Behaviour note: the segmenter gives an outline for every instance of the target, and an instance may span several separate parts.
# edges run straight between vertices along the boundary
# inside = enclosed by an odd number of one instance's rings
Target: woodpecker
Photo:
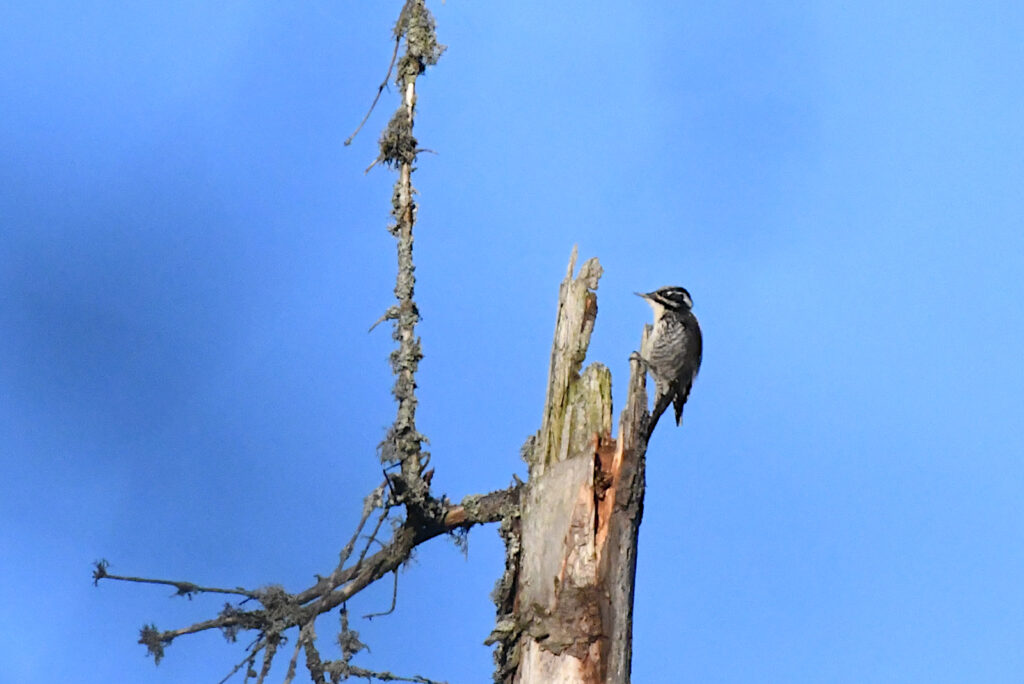
[[[702,355],[702,336],[698,321],[692,311],[693,302],[688,291],[684,287],[668,286],[649,293],[634,293],[646,300],[654,311],[653,331],[648,340],[647,358],[636,354],[652,376],[656,384],[656,393],[648,433],[648,438],[661,415],[670,403],[674,404],[676,424],[680,425],[684,406],[700,367]]]

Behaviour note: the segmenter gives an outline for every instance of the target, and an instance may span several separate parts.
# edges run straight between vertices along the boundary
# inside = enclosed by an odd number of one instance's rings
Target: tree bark
[[[596,289],[602,270],[596,259],[588,260],[574,279],[576,248],[561,286],[542,429],[523,447],[530,474],[523,496],[520,521],[503,529],[510,549],[506,574],[498,588],[499,626],[491,640],[501,642],[497,681],[526,684],[583,683],[625,684],[630,678],[632,610],[638,530],[642,515],[645,442],[643,435],[648,420],[645,374],[638,361],[632,361],[627,405],[620,420],[619,439],[612,439],[611,374],[605,366],[593,363],[580,373],[597,313]]]

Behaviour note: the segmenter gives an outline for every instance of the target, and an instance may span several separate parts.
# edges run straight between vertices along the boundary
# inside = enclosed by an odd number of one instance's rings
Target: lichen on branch
[[[419,313],[415,300],[415,268],[413,260],[413,230],[417,215],[412,175],[418,150],[413,130],[416,102],[416,80],[428,66],[436,63],[445,49],[437,42],[434,20],[423,0],[407,0],[393,30],[397,41],[404,37],[406,50],[398,62],[396,82],[402,93],[402,99],[381,137],[378,161],[399,170],[392,196],[392,215],[395,221],[387,228],[396,239],[398,268],[394,293],[397,301],[385,315],[394,322],[393,339],[399,344],[389,357],[396,379],[392,391],[397,403],[396,418],[379,448],[383,461],[400,464],[400,474],[391,476],[398,502],[405,505],[410,517],[434,518],[440,512],[429,492],[429,483],[423,476],[430,455],[422,449],[426,439],[418,430],[416,424],[416,373],[423,354],[420,340],[415,331]]]

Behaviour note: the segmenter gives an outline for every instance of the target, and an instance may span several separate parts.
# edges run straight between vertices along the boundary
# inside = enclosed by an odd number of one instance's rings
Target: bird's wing
[[[694,381],[699,371],[702,358],[702,334],[696,317],[691,314],[691,320],[686,323],[686,327],[692,332],[690,339],[691,343],[684,353],[687,366],[692,368],[692,374],[688,377],[680,379],[680,385],[674,395],[673,400],[677,425],[680,425],[683,411],[683,407],[687,400]]]

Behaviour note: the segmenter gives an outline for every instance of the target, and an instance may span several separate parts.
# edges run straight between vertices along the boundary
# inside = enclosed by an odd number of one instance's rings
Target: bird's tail
[[[657,423],[661,416],[672,402],[672,394],[666,393],[658,392],[655,400],[654,407],[651,414],[647,429],[647,439],[649,440]]]
[[[684,405],[686,401],[686,397],[680,392],[676,392],[673,397],[673,402],[676,422],[677,426],[681,425],[681,421]]]

